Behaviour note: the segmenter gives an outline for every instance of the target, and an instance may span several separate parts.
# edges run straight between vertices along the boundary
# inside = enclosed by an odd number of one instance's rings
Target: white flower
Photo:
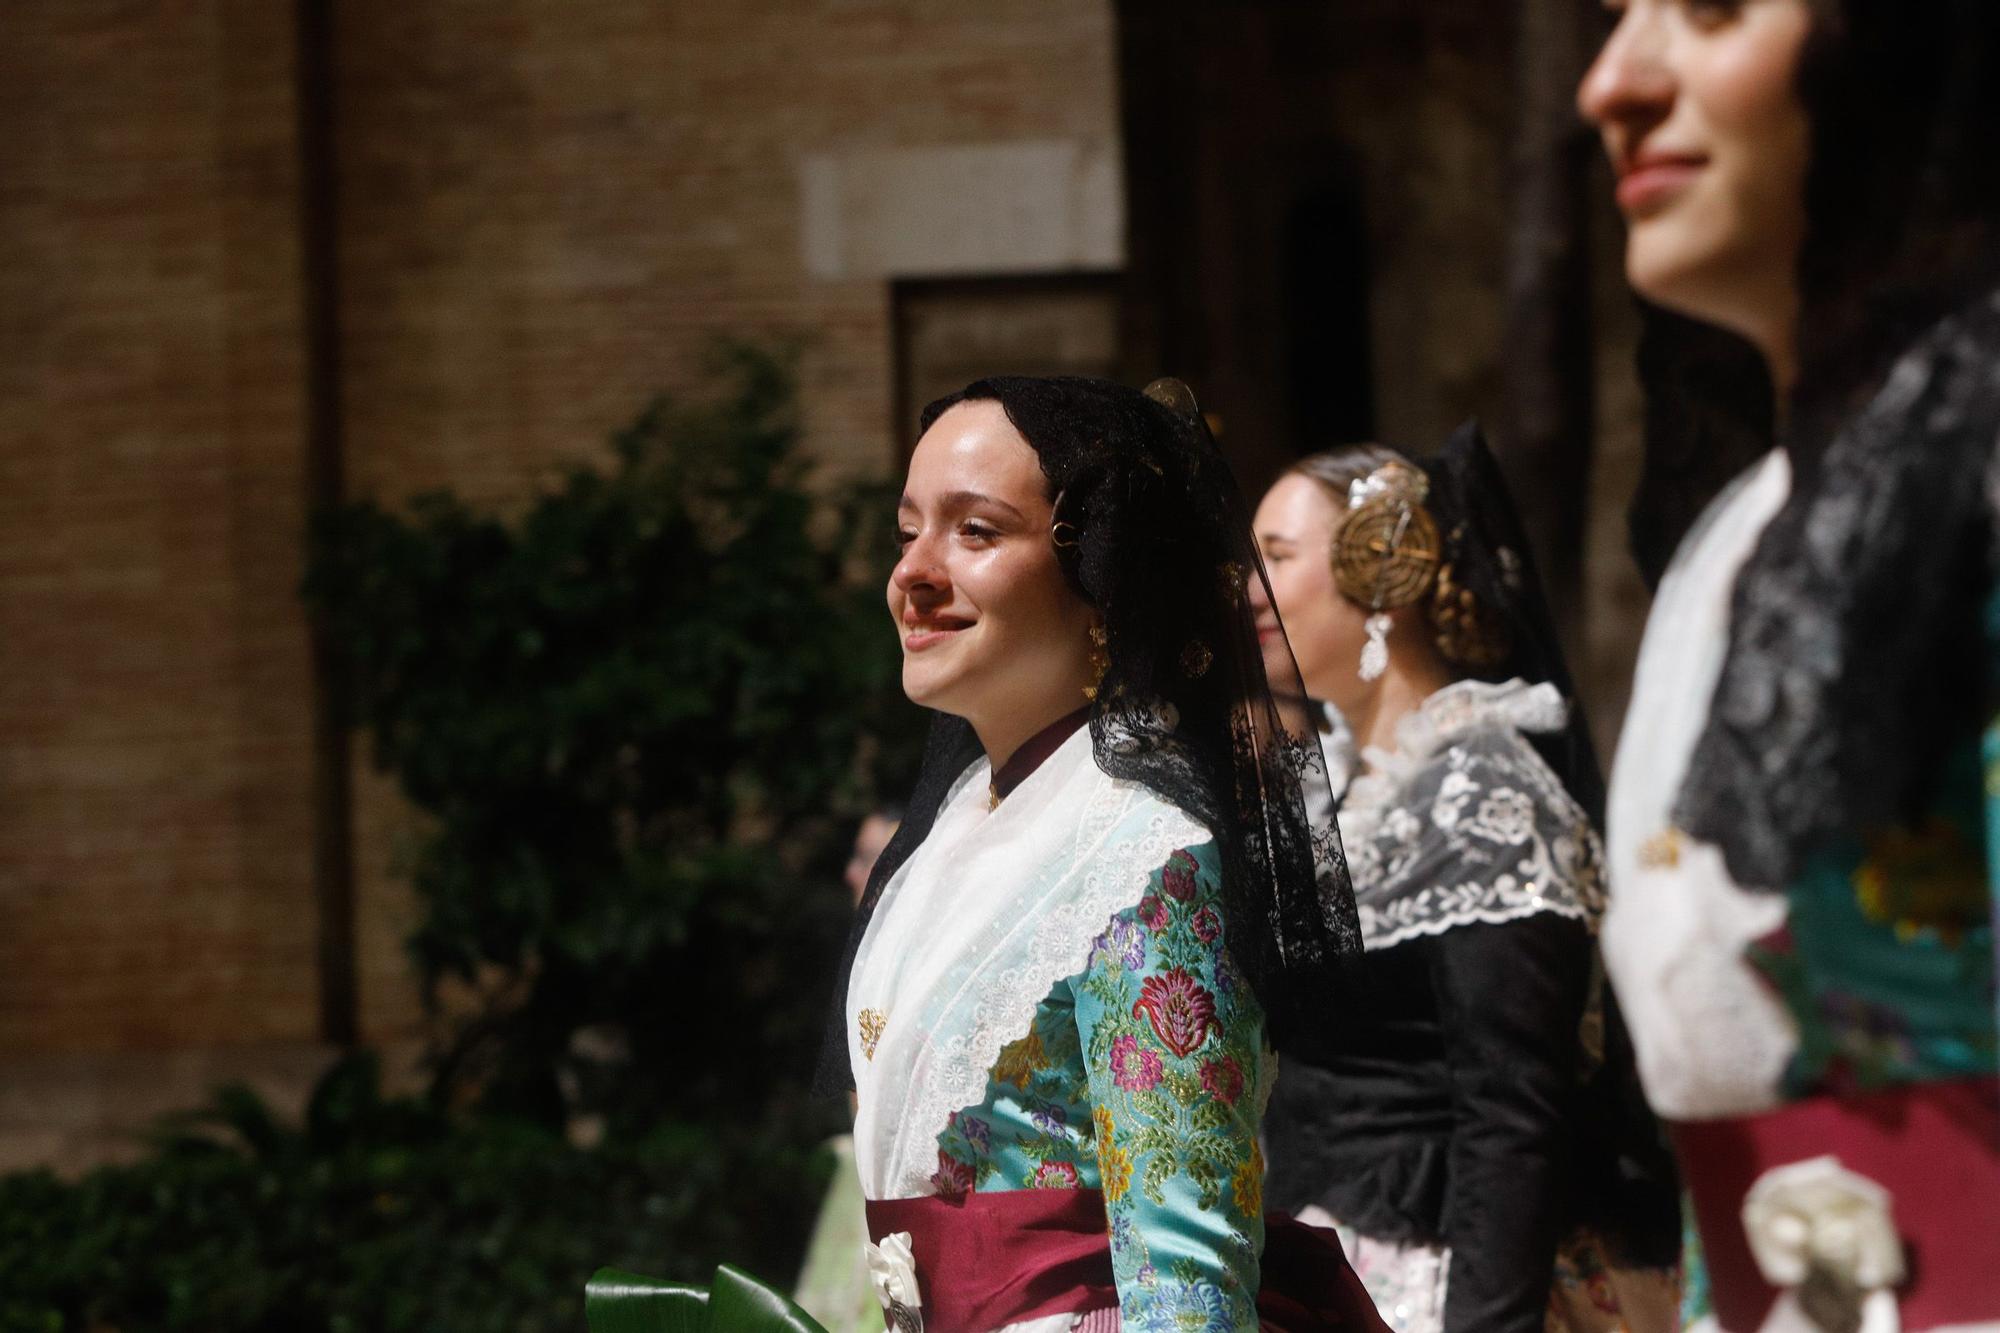
[[[1834,1156],[1823,1156],[1767,1170],[1752,1187],[1743,1206],[1743,1220],[1753,1254],[1766,1280],[1776,1287],[1797,1287],[1817,1269],[1865,1292],[1892,1288],[1905,1278],[1904,1252],[1892,1217],[1890,1193],[1876,1182],[1844,1168]]]
[[[1441,830],[1450,831],[1458,824],[1465,804],[1478,789],[1478,784],[1461,771],[1452,771],[1444,777],[1432,806],[1432,822]]]
[[[1474,821],[1474,830],[1493,841],[1505,844],[1516,844],[1528,841],[1534,833],[1534,805],[1528,794],[1509,788],[1498,788],[1489,793],[1481,803]]]
[[[1384,817],[1382,827],[1386,837],[1399,844],[1406,844],[1415,841],[1421,834],[1422,826],[1417,817],[1407,808],[1399,805],[1390,810]]]
[[[893,1311],[900,1307],[910,1312],[920,1308],[921,1300],[910,1232],[895,1232],[884,1236],[880,1243],[865,1243],[864,1249],[870,1286],[878,1302],[885,1311]]]

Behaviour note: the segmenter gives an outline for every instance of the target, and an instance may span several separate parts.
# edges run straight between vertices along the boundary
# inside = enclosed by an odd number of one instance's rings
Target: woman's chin
[[[906,660],[902,674],[902,685],[905,695],[913,704],[936,711],[958,714],[958,710],[952,707],[952,697],[955,693],[950,679],[922,664],[914,664]]]

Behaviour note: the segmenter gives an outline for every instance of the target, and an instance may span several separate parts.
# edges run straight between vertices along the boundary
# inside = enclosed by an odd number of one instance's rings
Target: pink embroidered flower
[[[1156,895],[1149,894],[1141,899],[1137,911],[1138,919],[1151,930],[1158,931],[1165,930],[1169,923],[1168,909],[1164,900]]]
[[[1033,1187],[1038,1188],[1063,1189],[1077,1189],[1080,1185],[1080,1177],[1077,1167],[1072,1163],[1057,1161],[1043,1161],[1038,1165],[1033,1178]]]
[[[1190,853],[1184,850],[1176,850],[1170,857],[1162,873],[1163,888],[1168,895],[1181,902],[1188,902],[1196,895],[1198,863]]]
[[[973,1189],[975,1181],[973,1168],[967,1164],[958,1162],[941,1149],[938,1154],[938,1168],[929,1181],[939,1196],[949,1198],[961,1198]]]
[[[1221,932],[1221,923],[1218,914],[1210,907],[1204,906],[1196,914],[1191,923],[1194,934],[1203,943],[1211,943]]]
[[[1215,1018],[1213,997],[1184,969],[1176,967],[1146,978],[1132,1012],[1134,1017],[1145,1016],[1162,1043],[1178,1057],[1185,1058],[1206,1040]]]
[[[1244,1088],[1244,1075],[1240,1065],[1233,1056],[1224,1056],[1219,1059],[1212,1059],[1203,1063],[1200,1073],[1202,1085],[1211,1095],[1226,1105],[1234,1105]]]
[[[1115,1038],[1111,1046],[1110,1061],[1114,1082],[1120,1089],[1136,1092],[1149,1090],[1157,1085],[1163,1076],[1163,1064],[1157,1052],[1140,1048],[1136,1037],[1126,1034]]]

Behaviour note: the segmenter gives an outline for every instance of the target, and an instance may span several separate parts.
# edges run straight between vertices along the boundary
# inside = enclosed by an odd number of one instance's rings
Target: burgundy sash
[[[924,1333],[978,1333],[1042,1316],[1115,1310],[1118,1304],[1102,1196],[1099,1191],[1028,1189],[866,1202],[868,1231],[875,1243],[894,1232],[909,1232],[918,1277]],[[1307,1226],[1281,1213],[1267,1216],[1258,1311],[1263,1328],[1293,1333],[1338,1329],[1346,1333],[1388,1333],[1366,1292],[1353,1275],[1332,1232]]]
[[[1710,1122],[1681,1122],[1672,1127],[1699,1224],[1717,1318],[1726,1330],[1759,1328],[1780,1293],[1764,1282],[1745,1235],[1740,1209],[1752,1185],[1764,1170],[1829,1153],[1848,1169],[1875,1181],[1892,1193],[1894,1222],[1903,1240],[1910,1277],[1897,1291],[1903,1327],[1912,1330],[2000,1318],[2000,1078],[1988,1077],[1908,1086],[1864,1095],[1807,1099],[1761,1115]]]

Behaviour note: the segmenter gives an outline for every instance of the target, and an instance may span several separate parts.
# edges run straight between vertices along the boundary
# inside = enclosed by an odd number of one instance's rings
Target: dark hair
[[[1811,0],[1814,22],[1800,66],[1800,93],[1813,131],[1805,200],[1808,228],[1800,260],[1799,386],[1794,399],[1794,433],[1807,443],[1807,463],[1829,424],[1853,408],[1911,339],[2000,274],[1993,227],[2000,214],[2000,156],[1993,144],[2000,122],[2000,5],[1990,0]]]

